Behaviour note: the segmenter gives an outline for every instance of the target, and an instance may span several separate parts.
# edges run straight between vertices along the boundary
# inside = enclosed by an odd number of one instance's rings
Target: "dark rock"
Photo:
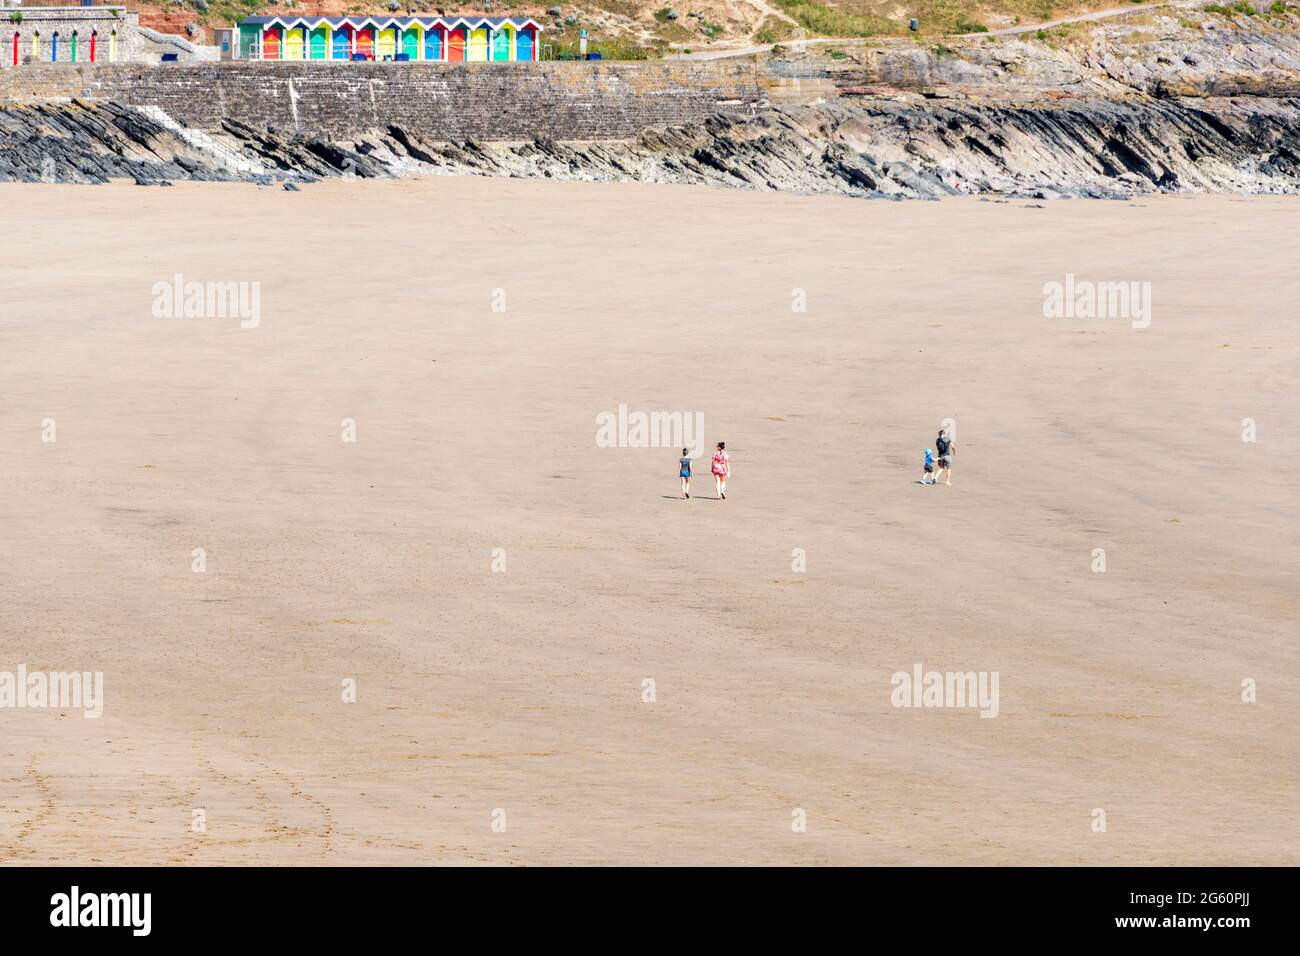
[[[117,103],[0,103],[0,181],[134,182],[241,180],[285,187],[328,177],[391,178],[425,169],[449,174],[594,180],[646,180],[808,193],[932,199],[956,194],[994,194],[1032,203],[1069,198],[1123,199],[1159,192],[1300,193],[1300,101],[1282,98],[1076,98],[1034,103],[853,97],[813,106],[771,108],[750,114],[720,113],[690,124],[646,130],[634,139],[563,143],[544,135],[510,145],[468,138],[442,143],[409,127],[390,125],[347,140],[226,119],[208,134],[221,145],[216,150],[163,126],[148,113]]]

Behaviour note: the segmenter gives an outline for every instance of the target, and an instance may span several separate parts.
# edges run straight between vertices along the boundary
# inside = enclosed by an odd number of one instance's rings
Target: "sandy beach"
[[[884,202],[667,186],[443,178],[398,182],[326,181],[295,193],[243,184],[0,186],[0,441],[0,670],[103,672],[103,716],[56,708],[0,708],[0,864],[1300,864],[1300,546],[1297,542],[1298,199],[1163,196],[1130,202]],[[595,419],[619,408],[703,414],[705,445],[725,440],[736,470],[725,501],[714,500],[707,455],[696,459],[696,497],[679,499],[676,448],[598,448]],[[893,707],[891,674],[924,669],[1000,674],[1000,712]],[[1043,317],[1044,284],[1065,279],[1150,282],[1151,321]],[[155,284],[184,280],[258,283],[257,327],[233,317],[157,317]],[[950,487],[920,486],[921,452],[951,417],[958,451]]]

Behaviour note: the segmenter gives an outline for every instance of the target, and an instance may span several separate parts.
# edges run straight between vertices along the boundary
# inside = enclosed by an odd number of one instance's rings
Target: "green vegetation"
[[[622,38],[602,38],[592,35],[588,39],[588,52],[599,52],[604,60],[636,60],[659,59],[663,56],[663,48],[648,48],[628,39]],[[548,59],[558,59],[564,56],[577,58],[579,51],[579,40],[550,40]]]
[[[208,0],[208,11],[198,16],[199,20],[207,22],[215,21],[225,24],[235,24],[247,17],[261,14],[267,5],[264,0]]]
[[[1087,0],[1083,4],[1066,0],[982,0],[978,3],[973,0],[913,0],[906,5],[907,11],[903,18],[916,17],[920,22],[922,32],[929,35],[940,34],[965,34],[987,32],[978,28],[990,17],[1000,15],[1019,23],[1031,23],[1047,20],[1077,10],[1082,6],[1101,8],[1115,5],[1115,0]],[[872,0],[842,0],[839,7],[853,9],[866,6]]]
[[[680,19],[676,21],[667,21],[657,25],[656,33],[657,41],[665,44],[690,42],[699,36],[693,29],[688,29]]]
[[[644,10],[644,3],[638,3],[633,0],[589,0],[583,4],[584,8],[590,6],[607,12],[634,19]],[[516,11],[513,4],[506,2],[501,12],[492,15],[515,15],[521,11]],[[463,8],[468,9],[471,4],[466,4]],[[452,7],[445,8],[450,12]],[[430,13],[434,12],[431,6]]]
[[[932,38],[937,35],[976,34],[991,32],[987,22],[994,17],[1026,24],[1049,20],[1085,9],[1102,9],[1115,5],[1116,0],[981,0],[914,0],[892,10],[899,20],[888,19],[880,13],[889,8],[878,0],[777,0],[780,9],[800,24],[810,36],[867,37],[906,33],[906,21],[914,16],[920,23],[920,34]],[[760,33],[769,29],[769,22],[760,26]],[[784,38],[775,33],[763,40]]]
[[[808,0],[777,0],[779,7],[814,36],[849,37],[868,37],[901,33],[901,25],[889,19],[870,13],[858,14],[825,7]]]
[[[1209,4],[1203,8],[1206,12],[1227,16],[1239,14],[1252,17],[1257,15],[1255,9],[1245,0],[1236,0],[1238,1],[1227,5],[1215,3]]]
[[[1032,24],[1088,9],[1102,9],[1115,4],[1116,0],[910,0],[904,5],[891,7],[880,0],[776,0],[777,6],[789,19],[771,14],[759,23],[753,39],[764,46],[786,44],[797,36],[863,38],[910,35],[923,45],[933,44],[938,36],[990,34],[991,25],[1002,26],[1008,22]],[[650,8],[654,20],[651,37],[600,40],[592,36],[591,48],[611,59],[642,59],[662,57],[667,46],[737,38],[736,25],[725,21],[714,22],[681,6],[681,19],[669,19],[672,6]],[[232,24],[252,15],[276,12],[287,0],[274,5],[268,0],[207,0],[207,10],[194,16],[205,24]],[[1273,0],[1268,11],[1259,14],[1247,0],[1215,0],[1202,9],[1221,16],[1282,17],[1294,9],[1294,0]],[[555,56],[577,54],[577,19],[571,24],[562,19],[547,25],[545,37]],[[640,0],[590,0],[594,8],[631,19],[644,16],[649,5]],[[1036,31],[1037,39],[1051,45],[1066,37],[1056,29]],[[352,12],[372,12],[375,5],[361,0],[342,0]],[[144,6],[171,10],[183,0],[149,0]],[[921,32],[909,35],[906,24],[910,17],[919,19]],[[10,21],[20,23],[22,13],[10,12]],[[412,7],[410,0],[401,0],[409,12]],[[1129,0],[1137,5],[1148,0]]]
[[[785,20],[769,16],[760,25],[755,34],[755,40],[762,44],[776,44],[792,38],[794,34],[794,28]]]
[[[17,24],[21,24],[23,17],[22,13],[20,11],[12,12],[9,17],[10,22]]]

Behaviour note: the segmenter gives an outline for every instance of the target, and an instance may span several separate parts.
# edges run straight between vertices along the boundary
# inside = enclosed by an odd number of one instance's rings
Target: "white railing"
[[[274,50],[269,50],[262,44],[254,46],[239,46],[237,59],[252,61],[283,62],[354,62],[354,54],[367,54],[366,62],[532,62],[533,56],[523,60],[499,60],[490,55],[485,59],[470,59],[468,48],[456,47],[462,53],[458,60],[450,60],[448,45],[444,45],[437,57],[414,56],[406,60],[397,60],[396,56],[405,52],[399,49],[389,54],[386,49],[382,53],[373,46],[368,49],[348,49],[347,54],[340,57],[338,47],[326,47],[326,56],[312,56],[309,48],[293,47],[294,56],[285,56],[286,49],[282,46]]]
[[[374,49],[366,50],[347,51],[345,55],[336,55],[340,52],[332,48],[326,56],[312,56],[304,50],[304,55],[284,56],[282,51],[275,51],[273,55],[268,55],[268,51],[262,47],[240,49],[238,59],[259,61],[278,62],[352,62],[354,54],[367,54],[366,62],[447,62],[446,56],[433,58],[411,57],[407,60],[396,60],[399,50],[391,54],[386,52],[380,53]]]

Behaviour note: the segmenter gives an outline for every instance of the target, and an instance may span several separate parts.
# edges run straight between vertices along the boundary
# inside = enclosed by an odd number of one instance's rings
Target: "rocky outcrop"
[[[1239,16],[1228,18],[1195,12],[1190,20],[1158,16],[1153,23],[1110,28],[1083,39],[1067,49],[1086,71],[1093,72],[1114,84],[1154,96],[1215,97],[1239,95],[1273,97],[1300,97],[1300,19],[1294,13],[1271,18]]]
[[[701,124],[644,134],[634,143],[574,146],[541,141],[513,147],[416,145],[420,156],[387,136],[379,141],[397,167],[410,160],[439,172],[597,180],[625,179],[890,198],[931,198],[957,194],[999,193],[1016,196],[1116,198],[1150,192],[1300,193],[1300,101],[1248,103],[1217,101],[1127,103],[1097,102],[1020,106],[865,99],[856,103],[777,109],[747,119],[719,116]]]
[[[951,51],[898,44],[838,57],[805,55],[768,64],[769,73],[783,80],[813,79],[839,94],[819,103],[723,114],[617,141],[572,144],[540,136],[521,143],[439,142],[406,125],[386,125],[349,137],[308,135],[226,119],[218,130],[186,128],[156,106],[130,107],[108,102],[0,106],[0,180],[95,182],[124,178],[146,183],[187,178],[301,182],[330,176],[391,177],[428,174],[693,183],[741,188],[888,198],[932,198],[958,194],[1117,198],[1152,192],[1298,193],[1300,177],[1300,38],[1276,24],[1225,28],[1220,18],[1184,25],[1166,17],[1153,23],[1116,27],[1058,48],[1034,43],[970,41]]]
[[[52,104],[0,107],[0,181],[97,183],[123,179],[147,182],[176,179],[225,180],[239,177],[213,161],[213,156],[189,145],[185,140],[139,110],[111,103],[92,105],[75,103],[64,105]]]
[[[569,145],[542,138],[521,144],[434,143],[395,126],[346,143],[227,123],[222,133],[195,139],[134,109],[110,104],[0,108],[0,180],[97,182],[126,178],[141,182],[181,179],[309,180],[333,176],[386,177],[431,174],[693,183],[742,188],[892,198],[923,198],[980,193],[1044,197],[1119,197],[1151,192],[1300,193],[1300,100],[1206,99],[1127,102],[1081,100],[1049,104],[995,105],[964,101],[936,102],[913,96],[773,109],[749,118],[719,115],[701,123],[645,133],[632,142]]]
[[[1193,10],[1178,10],[1176,15],[1137,13],[1133,19],[1038,41],[1031,36],[995,38],[975,35],[922,47],[914,43],[888,42],[858,49],[837,50],[811,46],[803,53],[787,53],[766,64],[773,80],[829,81],[843,94],[907,91],[1017,101],[1066,95],[1128,99],[1138,97],[1211,97],[1237,95],[1288,97],[1300,95],[1300,16],[1290,13],[1268,17],[1224,17]]]

